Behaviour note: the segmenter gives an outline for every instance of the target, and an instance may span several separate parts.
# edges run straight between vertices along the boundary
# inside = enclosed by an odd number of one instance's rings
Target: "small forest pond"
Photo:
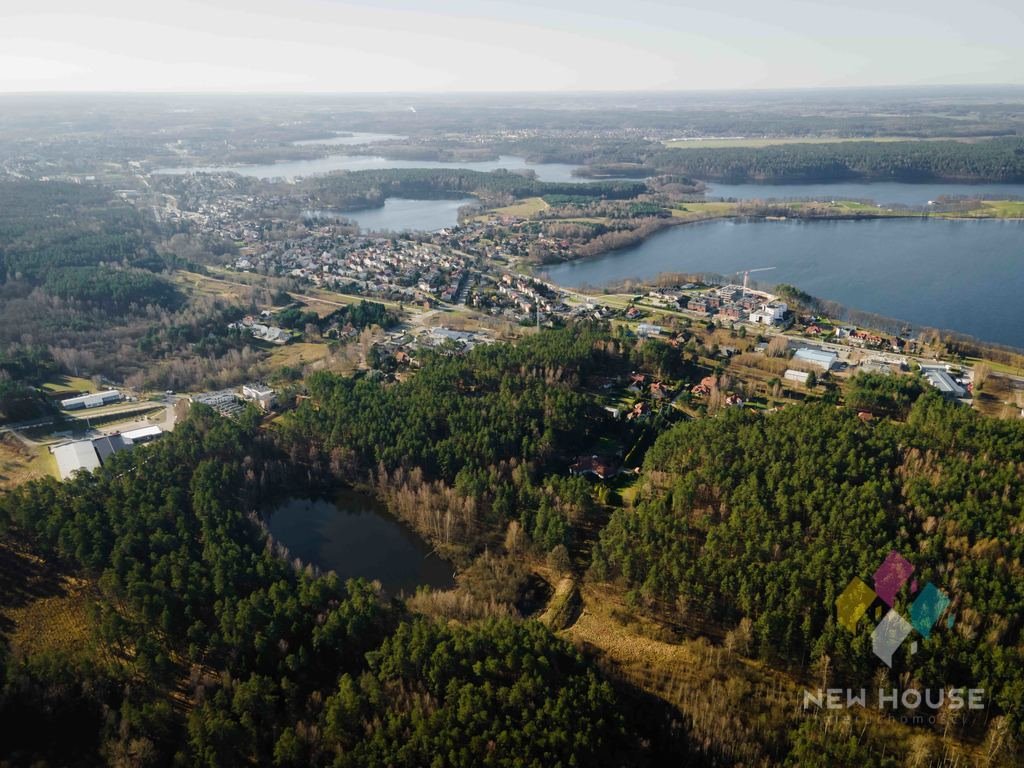
[[[341,579],[360,577],[379,580],[388,593],[411,595],[421,584],[444,590],[454,585],[454,567],[439,556],[409,528],[387,512],[382,504],[369,495],[346,489],[328,498],[288,498],[277,504],[267,518],[268,527],[275,540],[285,545],[292,556],[326,570],[334,570]]]

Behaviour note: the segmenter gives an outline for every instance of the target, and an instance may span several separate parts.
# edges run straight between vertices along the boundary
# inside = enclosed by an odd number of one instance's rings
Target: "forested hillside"
[[[1010,137],[972,143],[949,141],[869,141],[813,144],[803,143],[763,147],[665,149],[646,157],[645,162],[662,172],[683,174],[697,179],[728,182],[827,182],[859,179],[905,181],[963,181],[1024,182],[1024,138]]]
[[[669,613],[684,610],[710,624],[743,625],[755,654],[773,661],[829,669],[829,683],[870,687],[881,665],[872,653],[869,618],[854,635],[836,624],[835,600],[854,576],[867,580],[892,549],[914,564],[918,584],[933,582],[953,599],[954,627],[934,632],[911,658],[898,653],[888,681],[923,687],[982,686],[1021,733],[1020,713],[1024,710],[1021,639],[1024,592],[1021,502],[1024,497],[1024,427],[1018,423],[990,420],[929,394],[920,397],[905,422],[864,422],[852,411],[824,404],[802,406],[764,417],[737,411],[677,426],[660,437],[645,458],[643,487],[634,509],[616,510],[596,549],[590,575],[625,584],[636,603]],[[906,615],[911,596],[905,588],[896,606]]]
[[[258,362],[249,341],[226,327],[245,313],[241,303],[222,296],[202,296],[184,290],[173,274],[176,267],[203,268],[176,258],[165,246],[169,229],[162,229],[144,207],[129,206],[109,189],[97,184],[8,180],[0,182],[0,355],[18,359],[44,348],[51,359],[51,370],[74,374],[100,375],[135,386],[146,385],[162,389],[189,386],[215,386],[225,379],[236,381]],[[37,413],[41,409],[26,402],[30,393],[14,389],[7,375],[0,373],[0,407],[4,412]],[[38,385],[44,380],[38,377],[21,380],[24,385]]]
[[[316,374],[307,380],[311,397],[287,418],[280,434],[294,461],[306,465],[314,476],[330,475],[350,482],[366,479],[372,471],[383,493],[392,498],[400,514],[431,538],[446,544],[471,543],[483,532],[498,533],[512,518],[524,522],[527,533],[546,550],[569,541],[572,518],[581,513],[589,494],[583,480],[559,477],[577,453],[589,448],[596,439],[614,429],[610,418],[594,398],[577,391],[587,374],[626,370],[629,358],[620,344],[599,328],[577,327],[530,336],[518,344],[483,345],[463,356],[441,352],[425,355],[420,370],[410,379],[392,387],[371,379]],[[417,502],[402,503],[412,493]]]
[[[95,584],[93,630],[90,642],[68,654],[47,653],[9,661],[0,680],[3,754],[17,764],[84,765],[139,765],[420,766],[441,760],[445,765],[598,766],[646,760],[627,711],[610,687],[578,653],[537,625],[491,622],[469,627],[448,627],[410,616],[368,584],[297,571],[271,551],[248,511],[291,472],[249,414],[234,423],[198,406],[172,436],[145,450],[116,455],[101,471],[62,484],[51,480],[32,482],[0,498],[0,525],[7,535],[23,536],[37,552],[78,572]]]
[[[387,197],[450,198],[473,194],[492,202],[539,195],[568,195],[598,199],[629,199],[644,191],[644,183],[621,181],[607,181],[588,184],[540,182],[529,176],[502,170],[487,173],[457,168],[449,169],[390,169],[344,172],[306,181],[304,185],[313,204],[347,210],[382,206]]]

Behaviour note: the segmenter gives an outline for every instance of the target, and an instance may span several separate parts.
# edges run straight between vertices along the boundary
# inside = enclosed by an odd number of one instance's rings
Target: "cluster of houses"
[[[228,329],[240,328],[249,332],[254,338],[278,345],[284,345],[292,340],[292,335],[284,329],[264,322],[272,314],[264,309],[259,318],[247,314],[239,323],[232,323],[228,324]]]
[[[691,395],[698,398],[702,398],[709,397],[712,393],[718,389],[718,380],[713,376],[706,376],[697,384],[691,387]],[[730,392],[725,395],[724,404],[729,407],[743,407],[744,401],[740,395]]]
[[[493,288],[482,288],[473,291],[469,302],[475,307],[496,316],[503,316],[516,320],[531,319],[569,313],[570,309],[564,302],[559,294],[540,281],[524,275],[505,273]]]
[[[735,285],[727,285],[692,294],[682,294],[678,300],[678,305],[690,311],[706,314],[712,314],[734,321],[748,321],[756,324],[771,325],[781,324],[785,319],[789,310],[788,305],[784,302],[779,301],[769,294],[751,290]]]
[[[467,275],[467,265],[464,257],[429,243],[393,238],[381,238],[341,234],[329,228],[315,230],[302,238],[281,242],[261,243],[248,249],[247,253],[234,261],[233,268],[243,271],[258,270],[305,280],[319,287],[340,290],[372,296],[414,301],[427,297],[450,302],[455,299]]]

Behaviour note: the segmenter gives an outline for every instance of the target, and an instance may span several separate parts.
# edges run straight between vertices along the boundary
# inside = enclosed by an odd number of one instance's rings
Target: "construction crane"
[[[749,276],[752,273],[767,271],[775,269],[775,267],[766,267],[762,268],[748,269],[742,271],[743,277],[743,289],[745,293],[748,290]]]

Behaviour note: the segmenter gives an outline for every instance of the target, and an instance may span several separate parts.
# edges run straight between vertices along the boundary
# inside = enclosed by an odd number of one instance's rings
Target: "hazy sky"
[[[704,89],[915,84],[1024,83],[1024,2],[1018,0],[719,0],[671,2],[660,0],[379,0],[375,2],[328,0],[0,0],[0,91],[130,90],[191,91],[416,91]]]

